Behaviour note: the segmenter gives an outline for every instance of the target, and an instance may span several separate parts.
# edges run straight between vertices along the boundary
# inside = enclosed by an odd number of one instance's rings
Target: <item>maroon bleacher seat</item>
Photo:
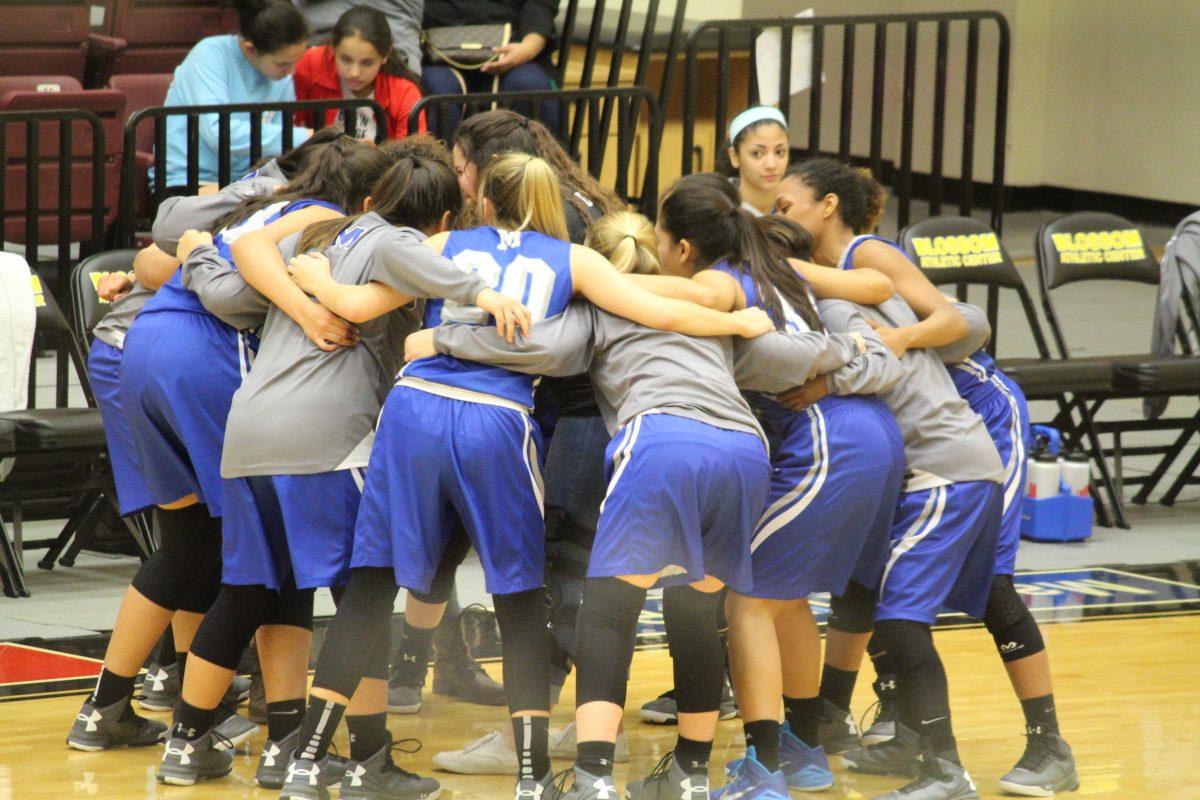
[[[22,76],[44,74],[50,69],[82,81],[88,46],[90,15],[94,0],[49,0],[23,3],[19,0],[12,4],[5,4],[3,25],[0,25],[0,76]]]
[[[80,109],[90,111],[100,117],[104,131],[105,223],[110,224],[116,216],[125,96],[116,90],[80,90],[77,82],[65,76],[36,76],[0,78],[0,112],[61,109]],[[69,230],[70,242],[89,242],[92,238],[93,183],[92,170],[92,128],[82,120],[72,123],[71,160],[71,213]],[[38,163],[38,241],[42,244],[59,243],[59,122],[39,122]],[[26,139],[28,124],[11,123],[5,126],[5,200],[4,239],[11,242],[25,243],[26,167]],[[63,91],[47,91],[46,86],[61,86]]]
[[[218,0],[107,0],[107,34],[124,43],[123,53],[115,56],[106,75],[172,73],[198,40],[212,35],[234,32],[236,28],[236,16],[231,10],[222,8]]]

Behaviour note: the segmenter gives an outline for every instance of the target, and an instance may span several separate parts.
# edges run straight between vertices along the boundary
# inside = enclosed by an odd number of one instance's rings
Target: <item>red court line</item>
[[[94,677],[101,671],[102,661],[14,643],[0,643],[0,686],[24,683]]]

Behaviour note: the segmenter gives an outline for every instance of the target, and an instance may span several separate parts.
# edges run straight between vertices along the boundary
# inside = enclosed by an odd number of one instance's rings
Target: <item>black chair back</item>
[[[99,297],[98,284],[101,278],[112,273],[130,271],[138,250],[130,248],[100,253],[89,257],[78,264],[74,272],[72,283],[74,333],[83,349],[90,345],[93,330],[113,306],[110,302]]]
[[[1089,280],[1121,280],[1158,285],[1160,272],[1159,264],[1146,244],[1141,231],[1127,219],[1113,214],[1096,212],[1080,212],[1061,217],[1042,226],[1038,233],[1036,251],[1041,280],[1046,289],[1054,289],[1070,283]]]

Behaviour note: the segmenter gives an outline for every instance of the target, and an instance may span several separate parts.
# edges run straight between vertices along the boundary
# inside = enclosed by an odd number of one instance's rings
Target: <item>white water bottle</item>
[[[1033,499],[1042,499],[1059,495],[1060,469],[1058,460],[1053,454],[1043,449],[1034,452],[1027,465],[1027,475],[1026,492],[1027,496]]]
[[[1079,448],[1073,448],[1065,453],[1058,461],[1061,473],[1061,480],[1067,493],[1073,496],[1084,497],[1089,496],[1090,468],[1086,455]]]

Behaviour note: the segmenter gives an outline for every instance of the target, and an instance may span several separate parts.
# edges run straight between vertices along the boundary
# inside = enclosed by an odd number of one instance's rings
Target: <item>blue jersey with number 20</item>
[[[533,323],[562,313],[572,298],[573,290],[570,268],[570,244],[535,231],[505,231],[490,227],[451,232],[442,253],[464,272],[477,272],[492,289],[525,305],[531,313]],[[535,377],[494,366],[439,355],[410,363],[401,375],[500,397],[532,408]],[[424,325],[429,328],[445,322],[485,325],[494,325],[494,319],[480,308],[439,299],[430,301],[426,307]]]

